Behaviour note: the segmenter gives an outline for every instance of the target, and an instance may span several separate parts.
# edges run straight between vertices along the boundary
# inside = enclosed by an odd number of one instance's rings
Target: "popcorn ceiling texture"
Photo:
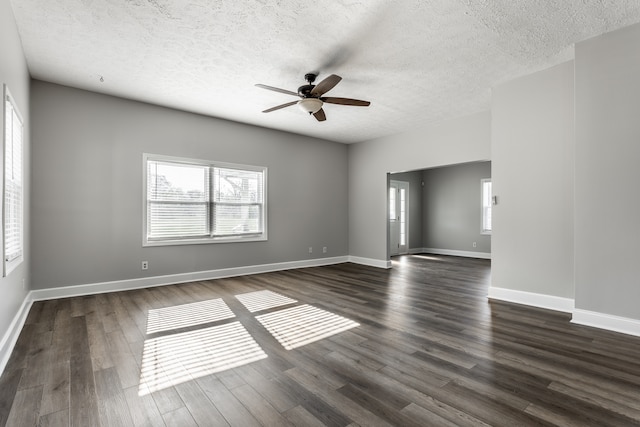
[[[573,58],[573,43],[640,21],[640,2],[636,0],[515,0],[313,0],[215,0],[11,0],[27,61],[33,78],[223,118],[346,143],[357,142],[405,131],[409,128],[490,109],[490,88],[505,81]],[[325,105],[327,121],[320,124],[294,106],[264,115],[261,110],[297,99],[291,96],[254,87],[258,82],[294,91],[304,83],[304,73],[320,70],[319,80],[335,72],[344,80],[327,95],[371,100],[370,108]]]

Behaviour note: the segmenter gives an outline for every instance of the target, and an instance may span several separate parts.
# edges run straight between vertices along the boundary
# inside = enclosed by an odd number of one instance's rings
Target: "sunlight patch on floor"
[[[434,255],[415,254],[414,257],[418,258],[425,259],[433,261],[443,261],[442,257],[441,257]]]
[[[285,349],[291,350],[336,334],[358,326],[359,324],[346,318],[306,304],[255,317],[275,338],[276,338]]]
[[[264,290],[262,291],[258,291],[236,295],[236,297],[251,313],[298,302],[295,300],[268,290]]]
[[[239,321],[198,330],[169,335],[146,340],[144,344],[139,391],[140,396],[211,374],[247,364],[267,357],[267,355]]]
[[[147,326],[147,334],[150,334],[182,328],[228,319],[234,318],[235,315],[221,298],[157,309],[152,309],[148,311]]]
[[[144,343],[139,389],[139,396],[151,393],[205,376],[254,362],[268,357],[244,326],[238,320],[204,328],[208,323],[232,319],[236,317],[222,298],[150,310],[148,311],[147,334],[152,335]],[[255,317],[285,349],[291,350],[359,326],[356,322],[330,312],[304,304],[261,315]],[[252,313],[295,303],[295,300],[271,291],[263,290],[234,296]],[[195,330],[179,332],[180,328],[193,327],[201,326]]]

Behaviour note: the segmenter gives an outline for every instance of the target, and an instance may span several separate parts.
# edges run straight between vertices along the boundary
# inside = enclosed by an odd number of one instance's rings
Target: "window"
[[[266,240],[266,168],[151,155],[145,155],[145,226],[143,243],[147,246],[157,245],[227,242]]]
[[[492,184],[491,179],[481,179],[482,203],[482,223],[481,232],[484,234],[491,234],[492,228]]]
[[[394,187],[390,187],[389,190],[389,219],[394,222],[397,218],[396,211],[396,195],[397,189]]]
[[[14,101],[5,84],[4,97],[5,114],[4,127],[4,210],[3,214],[4,252],[4,266],[3,273],[5,277],[23,261],[23,170],[22,163],[23,141],[23,121]]]

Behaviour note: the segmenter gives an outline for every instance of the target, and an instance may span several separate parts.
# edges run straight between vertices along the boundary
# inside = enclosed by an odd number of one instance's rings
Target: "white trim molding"
[[[622,333],[635,336],[640,336],[640,320],[621,317],[613,315],[579,309],[574,309],[571,322],[576,324],[594,327]]]
[[[330,265],[344,263],[350,261],[348,256],[335,257],[277,263],[203,271],[132,279],[117,281],[78,285],[45,289],[31,291],[33,301],[54,299],[130,290],[197,281],[218,279],[293,269]]]
[[[445,255],[475,258],[487,259],[491,259],[491,253],[481,252],[467,251],[455,250],[432,248],[421,248],[420,251],[422,252],[412,252],[416,250],[414,248],[411,253],[426,253],[440,255]]]
[[[516,303],[526,305],[568,313],[572,313],[574,310],[574,299],[528,292],[496,287],[490,287],[489,290],[488,297],[492,299]]]
[[[0,374],[3,373],[20,334],[23,328],[33,302],[31,297],[31,293],[26,295],[26,296],[22,304],[13,319],[8,329],[0,342]]]
[[[379,268],[388,269],[392,268],[392,264],[390,260],[383,260],[367,258],[351,256],[348,256],[348,262]]]

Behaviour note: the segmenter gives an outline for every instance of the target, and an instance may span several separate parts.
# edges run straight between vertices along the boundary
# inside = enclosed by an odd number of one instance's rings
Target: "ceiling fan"
[[[270,112],[297,104],[302,110],[312,115],[319,121],[326,121],[326,115],[322,108],[324,103],[357,106],[369,106],[371,102],[347,98],[327,97],[321,96],[336,86],[342,79],[340,76],[333,74],[324,79],[316,85],[313,84],[318,74],[313,73],[308,73],[304,76],[308,84],[299,87],[297,93],[292,91],[261,84],[256,84],[256,86],[261,88],[291,95],[300,97],[301,99],[276,106],[261,112],[266,113]]]

